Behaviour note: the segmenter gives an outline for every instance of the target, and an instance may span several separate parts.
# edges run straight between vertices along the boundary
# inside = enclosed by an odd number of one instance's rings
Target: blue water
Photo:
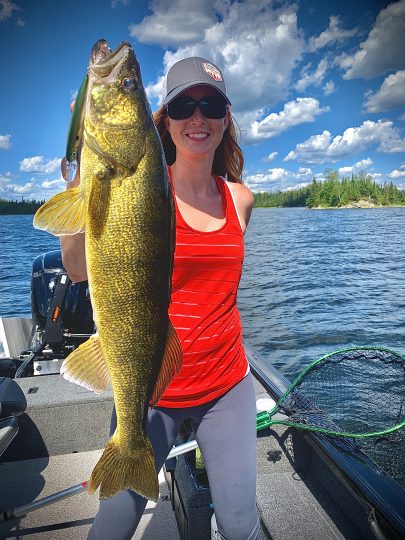
[[[8,216],[0,215],[0,317],[22,317],[31,315],[30,298],[30,288],[32,264],[36,256],[49,250],[59,249],[59,239],[47,233],[34,229],[32,225],[33,215]]]
[[[321,210],[295,209],[255,209],[245,238],[246,258],[239,296],[239,305],[242,316],[245,336],[268,360],[290,378],[296,375],[305,364],[321,355],[343,347],[363,345],[388,347],[405,354],[405,279],[405,208]]]
[[[298,373],[301,367],[320,355],[342,347],[357,345],[383,345],[405,354],[404,322],[405,304],[405,244],[403,238],[405,227],[405,208],[375,209],[313,210],[300,209],[255,209],[245,239],[246,258],[239,296],[239,304],[244,327],[244,336],[272,363],[290,378]],[[37,255],[59,247],[58,238],[32,228],[32,216],[0,216],[0,317],[30,316],[30,283],[32,262]]]

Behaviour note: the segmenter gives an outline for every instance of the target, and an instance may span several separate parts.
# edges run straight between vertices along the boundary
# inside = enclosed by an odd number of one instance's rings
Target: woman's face
[[[228,109],[224,118],[218,119],[210,119],[205,117],[201,112],[198,106],[193,115],[189,118],[182,120],[176,120],[166,117],[166,128],[170,132],[173,142],[176,147],[176,159],[182,154],[186,157],[213,159],[216,149],[222,141],[223,135],[229,123],[230,117],[230,113]],[[205,97],[219,95],[212,87],[204,85],[201,85],[190,88],[180,95],[190,97],[198,101]]]

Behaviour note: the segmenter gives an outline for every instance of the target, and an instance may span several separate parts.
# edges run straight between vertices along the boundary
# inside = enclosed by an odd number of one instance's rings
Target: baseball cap
[[[166,105],[185,90],[197,85],[207,85],[212,87],[224,96],[228,104],[232,104],[227,96],[226,87],[222,73],[216,65],[209,61],[201,57],[190,57],[179,61],[172,66],[167,73],[166,82],[166,96],[163,101],[163,105]]]

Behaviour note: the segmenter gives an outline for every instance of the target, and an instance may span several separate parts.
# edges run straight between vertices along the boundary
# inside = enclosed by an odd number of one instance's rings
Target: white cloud
[[[12,196],[14,194],[23,194],[30,193],[34,185],[33,181],[28,182],[23,185],[11,182],[13,176],[11,173],[7,173],[4,175],[0,175],[0,193],[4,193],[4,194]]]
[[[5,134],[7,135],[0,135],[0,149],[7,149],[11,148],[12,145],[11,140],[11,135],[9,134]]]
[[[0,174],[0,192],[3,197],[10,198],[16,195],[23,195],[27,197],[25,198],[39,200],[48,199],[53,195],[60,192],[65,188],[65,180],[61,177],[54,180],[44,180],[39,184],[37,178],[32,178],[24,184],[16,182],[15,176],[8,172],[4,174]]]
[[[276,136],[294,126],[308,122],[314,122],[317,116],[325,112],[329,111],[329,107],[321,108],[318,100],[311,98],[297,98],[296,100],[286,103],[283,110],[279,113],[271,113],[263,119],[259,121],[254,121],[247,135],[247,140],[254,141],[266,139]]]
[[[354,55],[350,55],[344,54],[336,59],[337,63],[345,70],[344,79],[362,78],[367,79],[383,74],[391,70],[405,69],[404,39],[405,29],[405,0],[401,0],[390,4],[385,8],[381,10],[377,17],[375,25],[369,34],[366,40],[360,44],[360,47]]]
[[[405,170],[394,170],[388,175],[390,178],[394,178],[405,177]]]
[[[250,122],[256,119],[259,112],[285,98],[291,79],[292,72],[301,57],[304,47],[304,40],[297,26],[297,4],[274,8],[269,0],[258,0],[254,2],[229,2],[225,0],[216,0],[215,5],[216,10],[220,15],[219,20],[214,20],[213,3],[197,3],[201,10],[202,20],[198,27],[204,31],[197,40],[181,46],[176,51],[165,51],[163,75],[153,84],[148,85],[147,90],[149,98],[161,99],[164,87],[164,77],[170,67],[177,61],[189,56],[200,56],[210,59],[223,70],[229,95],[238,120],[244,128],[248,129],[250,124],[240,122],[239,114],[250,112]],[[159,18],[164,26],[159,33],[174,35],[179,31],[179,27],[189,28],[189,10],[195,10],[194,3],[187,2],[187,9],[183,8],[181,0],[174,0],[167,11],[167,2],[154,2],[154,19]],[[179,25],[179,21],[183,20],[187,12],[187,25]],[[154,42],[160,42],[157,35]]]
[[[245,180],[248,187],[255,192],[261,192],[269,190],[274,191],[287,191],[292,189],[296,189],[300,187],[304,187],[309,184],[314,176],[313,171],[309,168],[303,168],[301,167],[295,172],[282,168],[273,168],[264,173],[259,173],[247,176]]]
[[[312,136],[304,142],[297,145],[294,151],[290,151],[284,159],[286,161],[293,160],[297,160],[301,162],[316,163],[336,162],[341,159],[360,153],[373,146],[377,146],[377,150],[381,152],[392,153],[405,151],[405,139],[400,138],[399,130],[393,127],[393,122],[386,120],[380,120],[377,122],[366,120],[360,127],[349,128],[344,131],[343,135],[339,135],[333,138],[330,132],[326,130],[321,134]]]
[[[15,184],[9,184],[9,189],[18,194],[23,194],[30,193],[34,185],[32,182],[27,182],[27,183],[23,185]]]
[[[282,168],[273,168],[268,170],[268,173],[264,176],[266,177],[266,181],[271,182],[283,180],[287,179],[289,173],[286,169]]]
[[[267,162],[271,162],[277,157],[278,153],[279,152],[275,152],[277,151],[271,153],[263,159],[263,160]]]
[[[328,66],[328,62],[326,58],[323,58],[319,63],[316,69],[313,73],[309,73],[309,69],[312,64],[307,64],[302,70],[300,76],[301,76],[300,80],[296,83],[295,88],[298,91],[304,91],[307,87],[311,85],[316,86],[320,86],[324,79],[327,72]]]
[[[404,107],[405,105],[405,70],[402,70],[388,76],[384,81],[380,89],[375,94],[369,94],[364,104],[365,107],[368,112],[379,112]]]
[[[323,87],[324,92],[325,96],[327,96],[335,92],[335,83],[331,80],[329,81],[327,81]]]
[[[367,171],[367,169],[373,165],[373,162],[371,158],[368,158],[360,160],[353,165],[352,166],[340,167],[337,171],[342,175],[354,173],[361,171]]]
[[[295,175],[297,179],[303,178],[307,178],[308,179],[313,177],[313,172],[311,168],[300,167]]]
[[[57,189],[55,190],[59,191],[64,187],[66,183],[64,179],[61,177],[55,180],[46,180],[42,182],[41,187],[46,190],[53,189]]]
[[[33,156],[35,157],[25,158],[20,162],[20,170],[24,172],[33,172],[37,173],[50,174],[57,171],[60,167],[61,162],[60,158],[55,158],[51,160],[46,161],[44,156]]]
[[[206,30],[218,21],[214,8],[215,0],[194,0],[191,2],[188,0],[172,0],[169,5],[168,0],[152,0],[150,3],[150,9],[154,12],[147,16],[138,24],[131,24],[129,28],[131,37],[135,38],[141,42],[177,47],[183,45],[199,41],[204,39],[204,35]]]
[[[308,45],[308,51],[313,52],[318,50],[330,44],[343,41],[357,34],[358,30],[357,28],[350,30],[345,30],[340,27],[340,20],[338,16],[331,16],[329,20],[329,25],[328,29],[321,33],[319,36],[310,38]]]
[[[0,21],[2,21],[12,17],[13,13],[13,11],[17,11],[22,9],[21,8],[15,4],[14,4],[9,0],[0,0]]]
[[[8,172],[4,174],[0,174],[0,193],[7,191],[8,188],[7,188],[10,183],[11,177],[12,179],[12,174],[9,172]]]
[[[394,179],[396,178],[405,177],[405,163],[402,163],[399,167],[399,168],[394,170],[388,175],[389,177]]]

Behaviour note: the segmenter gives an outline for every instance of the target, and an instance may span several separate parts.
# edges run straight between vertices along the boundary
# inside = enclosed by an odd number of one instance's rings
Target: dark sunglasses
[[[169,118],[176,120],[181,120],[190,118],[194,113],[197,107],[199,107],[200,111],[207,119],[221,119],[226,116],[227,106],[226,100],[218,96],[207,96],[198,101],[189,96],[180,96],[172,101],[166,106]]]

